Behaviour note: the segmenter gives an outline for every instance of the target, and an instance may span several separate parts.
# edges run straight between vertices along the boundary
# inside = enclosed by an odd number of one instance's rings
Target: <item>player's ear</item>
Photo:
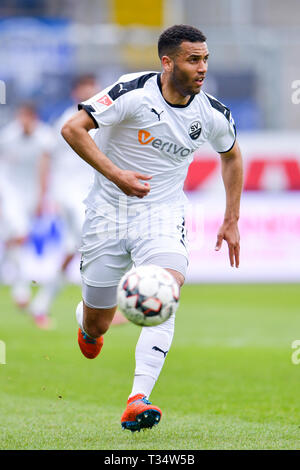
[[[164,71],[168,72],[172,72],[173,70],[173,65],[174,63],[172,59],[168,56],[163,56],[161,60],[161,61]]]

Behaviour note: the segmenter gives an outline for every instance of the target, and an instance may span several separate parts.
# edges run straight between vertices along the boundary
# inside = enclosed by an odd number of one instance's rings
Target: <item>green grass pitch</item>
[[[19,313],[12,305],[7,287],[0,287],[0,339],[6,343],[6,364],[0,366],[0,449],[114,449],[181,450],[206,449],[300,449],[300,404],[299,395],[300,365],[293,365],[291,342],[300,338],[299,285],[190,285],[183,288],[173,344],[161,375],[151,396],[152,403],[162,408],[163,416],[160,424],[155,428],[138,433],[121,430],[120,421],[132,383],[134,368],[134,351],[140,328],[130,324],[112,327],[107,334],[101,355],[96,360],[87,360],[80,354],[76,338],[77,329],[74,311],[80,296],[79,286],[71,286],[65,289],[55,302],[53,313],[57,325],[54,331],[39,331],[27,316]]]

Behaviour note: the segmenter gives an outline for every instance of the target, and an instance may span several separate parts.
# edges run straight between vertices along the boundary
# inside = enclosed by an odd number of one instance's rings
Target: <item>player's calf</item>
[[[116,309],[116,307],[105,309],[100,309],[92,308],[88,306],[83,302],[83,324],[82,324],[84,332],[88,334],[91,338],[97,338],[105,334],[109,328],[113,319]]]

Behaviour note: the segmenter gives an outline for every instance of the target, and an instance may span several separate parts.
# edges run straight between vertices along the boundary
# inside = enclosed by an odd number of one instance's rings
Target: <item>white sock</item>
[[[141,393],[147,397],[148,398],[156,382],[156,380],[152,377],[148,375],[135,375],[134,380],[133,387],[130,395],[129,398],[137,394]]]
[[[84,331],[83,326],[83,301],[82,301],[77,305],[76,312],[76,316],[77,322],[81,330]]]
[[[51,281],[40,288],[33,300],[30,306],[31,313],[35,316],[42,315],[48,315],[50,311],[53,302],[55,298],[63,287],[65,281],[65,277],[63,272],[59,272]]]
[[[162,369],[167,353],[169,350],[173,339],[175,322],[175,313],[168,320],[161,324],[153,327],[143,327],[137,344],[135,353],[136,363],[135,374],[132,391],[129,397],[131,397],[139,393],[143,393],[147,397],[149,397]]]

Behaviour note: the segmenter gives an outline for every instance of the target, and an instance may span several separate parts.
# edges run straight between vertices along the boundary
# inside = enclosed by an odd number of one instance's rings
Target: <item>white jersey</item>
[[[39,164],[42,154],[46,153],[50,154],[52,150],[54,140],[52,131],[50,127],[43,123],[38,123],[35,129],[31,135],[26,135],[18,121],[14,121],[3,128],[0,133],[0,164],[4,188],[6,183],[10,185],[21,200],[24,206],[32,206],[36,204],[39,193]]]
[[[174,105],[167,102],[162,95],[160,77],[160,72],[143,72],[123,76],[115,83],[90,99],[80,104],[78,109],[84,109],[92,118],[99,129],[94,140],[101,151],[117,166],[122,169],[135,171],[153,176],[150,182],[151,189],[146,198],[128,197],[114,184],[96,171],[93,187],[86,201],[87,206],[100,210],[103,203],[117,205],[126,198],[127,204],[184,204],[185,199],[183,187],[188,168],[193,158],[193,153],[208,140],[217,152],[222,153],[231,149],[235,141],[235,126],[229,109],[213,97],[203,92],[192,96],[186,105]]]
[[[50,185],[51,196],[55,199],[59,199],[62,204],[65,198],[74,198],[74,193],[76,193],[76,201],[82,200],[87,194],[92,184],[94,176],[93,168],[80,158],[66,142],[61,135],[61,128],[69,118],[77,112],[77,106],[73,105],[65,110],[61,116],[56,122],[54,126],[56,140],[56,144],[53,153],[51,162]],[[98,131],[94,130],[89,133],[92,136]]]

